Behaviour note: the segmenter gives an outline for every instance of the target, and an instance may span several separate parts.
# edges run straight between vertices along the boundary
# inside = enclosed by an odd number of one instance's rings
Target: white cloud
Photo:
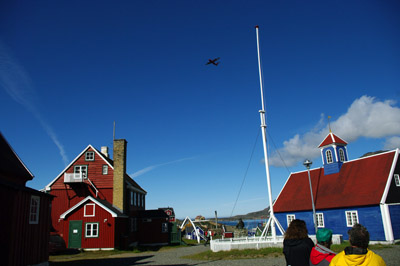
[[[129,176],[133,177],[131,178],[135,178],[142,175],[159,167],[171,164],[177,163],[188,160],[194,159],[196,157],[190,157],[188,158],[184,158],[168,162],[159,164],[152,165],[135,172]]]
[[[400,108],[395,106],[395,102],[391,100],[380,101],[373,97],[365,95],[354,101],[348,109],[346,113],[341,116],[335,121],[331,122],[331,127],[334,133],[346,141],[351,142],[356,140],[361,137],[376,138],[389,138],[385,145],[386,148],[400,146],[400,125]],[[324,115],[322,114],[320,120],[312,130],[302,135],[298,134],[283,143],[283,147],[276,152],[272,154],[269,160],[270,165],[279,167],[284,166],[292,166],[306,158],[314,158],[320,155],[320,151],[317,147],[330,131],[327,125],[323,126]],[[280,157],[284,159],[283,163]]]
[[[62,159],[65,165],[67,165],[69,161],[63,146],[52,128],[45,120],[35,105],[35,100],[36,96],[29,76],[21,65],[18,64],[17,60],[13,58],[7,50],[4,44],[0,42],[0,86],[9,94],[11,98],[31,112],[41,125],[47,134],[58,148]]]
[[[385,143],[384,148],[386,150],[390,150],[398,148],[400,148],[400,136],[396,136],[394,137],[388,138]]]

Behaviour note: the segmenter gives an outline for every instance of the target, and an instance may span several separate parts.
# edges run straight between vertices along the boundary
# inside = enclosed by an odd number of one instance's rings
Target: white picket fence
[[[247,249],[257,249],[271,247],[283,247],[283,236],[277,236],[275,241],[270,237],[258,237],[252,236],[254,237],[236,238],[210,240],[210,248],[213,252],[224,251],[228,251],[234,249],[240,249],[238,250]],[[332,240],[333,244],[338,244],[342,243],[343,239],[343,235],[333,235]],[[315,235],[308,236],[316,243],[316,239]]]

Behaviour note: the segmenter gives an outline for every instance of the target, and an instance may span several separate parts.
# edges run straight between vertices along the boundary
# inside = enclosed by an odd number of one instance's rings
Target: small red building
[[[107,147],[102,147],[100,151],[89,145],[51,182],[46,187],[46,191],[55,197],[52,209],[52,224],[56,234],[60,235],[64,240],[68,248],[97,249],[103,249],[126,248],[131,245],[148,244],[149,240],[146,227],[142,221],[145,210],[145,199],[147,192],[136,183],[126,172],[126,154],[127,142],[123,139],[114,140],[113,161],[109,156]],[[162,225],[158,226],[157,219],[151,219],[152,229],[151,234],[155,234],[151,241],[155,243],[163,242],[164,236]]]
[[[49,256],[50,214],[51,196],[36,190],[26,187],[26,182],[33,179],[33,175],[24,164],[5,139],[0,132],[0,201],[3,203],[1,209],[2,213],[0,221],[0,245],[1,265],[35,265],[47,263]]]

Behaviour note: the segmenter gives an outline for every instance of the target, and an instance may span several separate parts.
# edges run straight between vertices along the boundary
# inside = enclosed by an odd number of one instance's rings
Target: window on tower
[[[343,162],[345,161],[345,154],[343,149],[339,149],[339,153],[340,161]]]
[[[327,150],[326,153],[326,160],[328,164],[333,163],[332,151],[331,150]]]

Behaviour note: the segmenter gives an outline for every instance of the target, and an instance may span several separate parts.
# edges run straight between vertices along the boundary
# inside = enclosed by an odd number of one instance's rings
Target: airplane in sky
[[[220,63],[218,62],[217,61],[221,58],[219,57],[214,59],[209,59],[207,63],[205,64],[207,65],[212,64],[216,66]]]

